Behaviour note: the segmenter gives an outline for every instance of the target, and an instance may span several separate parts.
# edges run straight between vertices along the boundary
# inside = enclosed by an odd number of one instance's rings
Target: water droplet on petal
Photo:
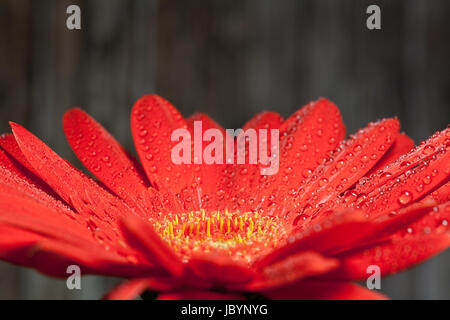
[[[326,178],[322,178],[319,182],[319,186],[324,186],[328,181],[328,179]]]
[[[148,131],[144,129],[145,130],[141,130],[139,133],[140,138],[141,137],[145,137],[148,133]]]
[[[429,175],[425,176],[423,179],[423,183],[426,184],[430,184],[432,179],[431,178]]]
[[[353,150],[356,152],[360,151],[362,149],[361,145],[358,144],[354,146]]]
[[[400,195],[398,199],[398,202],[403,205],[405,205],[411,202],[412,200],[412,194],[408,191],[403,191]]]
[[[423,150],[423,153],[427,155],[428,155],[434,152],[435,149],[434,146],[430,145],[426,145]]]

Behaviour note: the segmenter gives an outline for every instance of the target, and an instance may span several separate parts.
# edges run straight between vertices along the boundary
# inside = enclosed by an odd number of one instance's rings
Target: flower
[[[10,262],[34,268],[48,275],[65,277],[68,265],[79,265],[83,273],[119,276],[129,279],[106,295],[112,299],[131,299],[147,290],[157,292],[160,299],[202,299],[247,298],[251,293],[274,299],[374,299],[385,297],[350,281],[367,279],[369,266],[377,266],[382,275],[395,273],[447,249],[450,244],[449,166],[450,162],[450,128],[438,132],[415,148],[411,139],[399,131],[399,121],[394,118],[381,120],[370,124],[345,140],[345,129],[337,106],[325,99],[311,102],[285,120],[275,112],[258,113],[243,129],[279,129],[279,169],[276,175],[260,175],[259,165],[243,164],[172,164],[170,150],[176,142],[171,141],[171,133],[178,128],[192,129],[194,121],[202,121],[203,127],[222,129],[205,114],[196,114],[186,119],[167,101],[157,95],[148,95],[138,100],[132,109],[131,128],[140,163],[127,153],[101,125],[80,109],[69,109],[62,122],[70,146],[84,165],[99,181],[93,179],[74,168],[36,137],[18,124],[11,123],[13,133],[3,135],[0,140],[0,257]]]

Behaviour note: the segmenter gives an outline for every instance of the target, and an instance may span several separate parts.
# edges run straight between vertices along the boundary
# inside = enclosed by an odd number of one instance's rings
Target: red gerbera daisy
[[[256,115],[243,129],[280,129],[279,172],[270,176],[261,175],[258,165],[218,164],[175,165],[171,160],[171,133],[178,128],[193,130],[193,120],[201,120],[204,128],[221,128],[205,114],[198,114],[186,119],[168,102],[159,96],[149,95],[138,100],[132,111],[132,132],[140,163],[127,153],[102,126],[80,109],[72,109],[64,116],[64,129],[70,145],[81,161],[100,181],[94,180],[75,169],[36,137],[18,124],[11,123],[13,134],[2,135],[0,143],[0,257],[10,262],[31,267],[53,276],[66,276],[67,266],[77,264],[84,273],[118,276],[130,279],[109,293],[108,298],[133,298],[146,290],[157,291],[160,299],[187,298],[245,298],[247,293],[257,293],[272,299],[362,299],[383,298],[380,294],[356,285],[350,281],[366,279],[368,266],[378,265],[383,275],[394,273],[426,259],[450,246],[450,191],[450,128],[438,132],[414,149],[412,139],[399,132],[399,120],[386,119],[370,124],[345,140],[345,129],[337,106],[324,98],[302,108],[286,120],[272,111]]]

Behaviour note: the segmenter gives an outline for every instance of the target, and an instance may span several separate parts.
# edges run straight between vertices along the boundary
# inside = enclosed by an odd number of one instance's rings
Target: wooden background
[[[307,102],[320,96],[328,97],[339,105],[350,133],[377,118],[397,115],[401,120],[404,130],[418,142],[449,123],[449,34],[450,0],[411,0],[407,1],[321,0],[256,0],[136,1],[116,0],[52,1],[0,0],[0,132],[9,131],[7,121],[12,120],[24,125],[38,135],[63,156],[77,164],[64,139],[61,127],[61,117],[68,108],[78,105],[90,112],[111,131],[129,150],[133,149],[129,129],[129,115],[132,102],[145,93],[156,92],[171,100],[186,116],[195,111],[207,112],[228,128],[237,128],[254,113],[267,109],[277,110],[285,117]],[[118,280],[96,277],[83,278],[81,291],[68,291],[63,280],[53,280],[34,272],[0,262],[0,298],[98,298]],[[450,251],[412,270],[383,280],[381,290],[394,298],[450,298]],[[70,31],[65,28],[66,9],[69,4],[79,4],[82,10],[82,31]],[[382,31],[370,31],[365,28],[366,9],[369,4],[379,4],[382,10]]]

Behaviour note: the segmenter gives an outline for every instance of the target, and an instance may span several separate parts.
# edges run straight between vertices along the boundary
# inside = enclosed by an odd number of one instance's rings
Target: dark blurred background
[[[11,120],[24,125],[44,140],[60,154],[74,163],[78,164],[65,141],[61,126],[62,114],[72,106],[83,107],[108,128],[130,151],[133,147],[129,126],[129,114],[133,102],[143,94],[155,92],[169,99],[187,116],[195,111],[207,112],[227,128],[238,128],[255,113],[267,109],[275,110],[286,117],[307,102],[322,96],[332,99],[340,108],[350,133],[378,118],[396,116],[400,118],[403,130],[418,142],[448,125],[450,117],[449,99],[450,13],[450,0],[371,1],[359,0],[278,0],[198,0],[194,1],[58,0],[0,0],[0,132],[10,131],[7,122]],[[119,280],[90,276],[82,279],[82,291],[68,291],[64,280],[53,280],[35,272],[0,262],[0,298],[99,298]],[[450,299],[450,251],[406,272],[382,280],[382,291],[393,298],[415,299],[424,298]],[[69,31],[66,27],[66,7],[71,4],[80,5],[82,12],[82,31]],[[370,31],[366,28],[366,9],[371,3],[381,6],[382,30]]]

